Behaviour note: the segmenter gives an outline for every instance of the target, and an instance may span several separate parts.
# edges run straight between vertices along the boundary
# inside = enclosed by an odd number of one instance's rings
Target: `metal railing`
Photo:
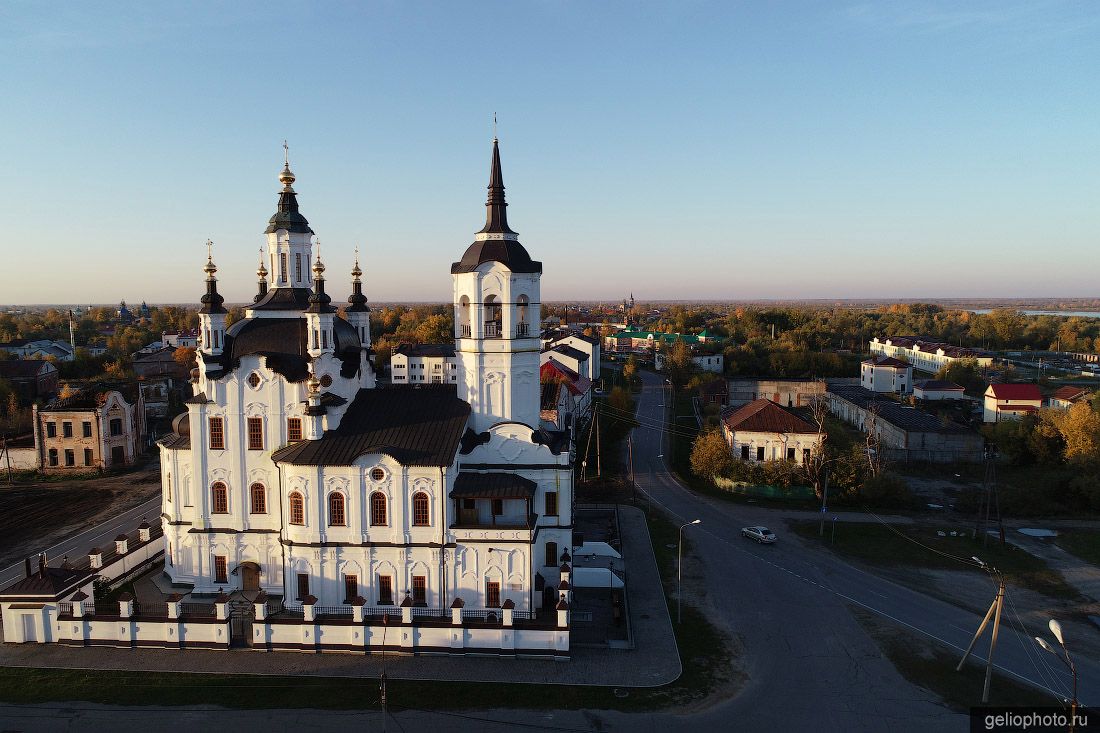
[[[69,602],[59,602],[58,607],[59,615],[73,615],[73,602]]]
[[[537,620],[539,611],[535,610],[513,610],[513,620]]]
[[[470,337],[472,334],[472,329],[471,324],[459,324],[459,337]]]
[[[499,609],[463,609],[462,614],[463,621],[471,620],[480,621],[486,623],[502,623],[502,618],[503,612]]]
[[[451,615],[450,609],[418,607],[413,607],[412,612],[413,617],[440,618],[449,619]]]
[[[318,606],[314,605],[314,613],[315,617],[324,616],[353,617],[353,608],[350,606]]]
[[[501,323],[494,321],[484,323],[484,338],[500,338],[502,335]]]
[[[216,614],[215,606],[206,604],[194,603],[181,603],[181,615],[186,615],[196,617],[214,617]]]
[[[167,617],[168,613],[167,603],[163,602],[157,603],[142,603],[134,602],[132,612],[133,616],[158,617]]]
[[[528,323],[523,322],[516,324],[516,337],[525,337],[529,335],[529,329],[530,327]]]
[[[92,604],[92,612],[97,616],[116,616],[120,615],[120,611],[119,602],[97,601]],[[88,614],[88,604],[85,604],[85,613]]]

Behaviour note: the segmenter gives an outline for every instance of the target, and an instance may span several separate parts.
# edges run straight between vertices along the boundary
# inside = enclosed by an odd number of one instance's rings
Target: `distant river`
[[[1100,311],[1063,311],[1041,310],[1022,310],[1021,312],[1026,315],[1045,315],[1073,317],[1100,318]],[[981,314],[991,313],[991,309],[974,309],[970,312]]]

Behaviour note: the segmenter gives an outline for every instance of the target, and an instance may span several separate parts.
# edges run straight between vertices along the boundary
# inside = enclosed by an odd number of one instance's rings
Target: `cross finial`
[[[316,249],[316,261],[320,263],[321,257],[321,240],[318,238],[315,239]]]
[[[212,247],[213,243],[212,240],[208,238],[205,243],[208,251],[208,260],[212,260]]]
[[[289,151],[288,144],[285,138],[283,143],[284,151],[284,164],[286,168],[289,168]]]
[[[357,267],[359,263],[359,247],[357,244],[354,249],[355,257],[355,263]]]
[[[497,142],[497,115],[495,111],[493,114],[493,138],[494,142]]]

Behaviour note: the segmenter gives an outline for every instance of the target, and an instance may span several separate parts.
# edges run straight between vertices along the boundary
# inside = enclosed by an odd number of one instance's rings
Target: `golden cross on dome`
[[[289,168],[289,151],[288,144],[285,138],[283,143],[284,151],[284,164],[286,168]]]
[[[213,244],[212,240],[208,238],[205,243],[208,251],[208,260],[212,258],[212,248]]]

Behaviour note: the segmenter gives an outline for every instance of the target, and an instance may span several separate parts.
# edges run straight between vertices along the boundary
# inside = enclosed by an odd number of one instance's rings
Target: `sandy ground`
[[[151,498],[160,492],[159,463],[154,462],[134,471],[93,479],[20,484],[11,487],[0,484],[0,567],[6,567],[114,516]]]

